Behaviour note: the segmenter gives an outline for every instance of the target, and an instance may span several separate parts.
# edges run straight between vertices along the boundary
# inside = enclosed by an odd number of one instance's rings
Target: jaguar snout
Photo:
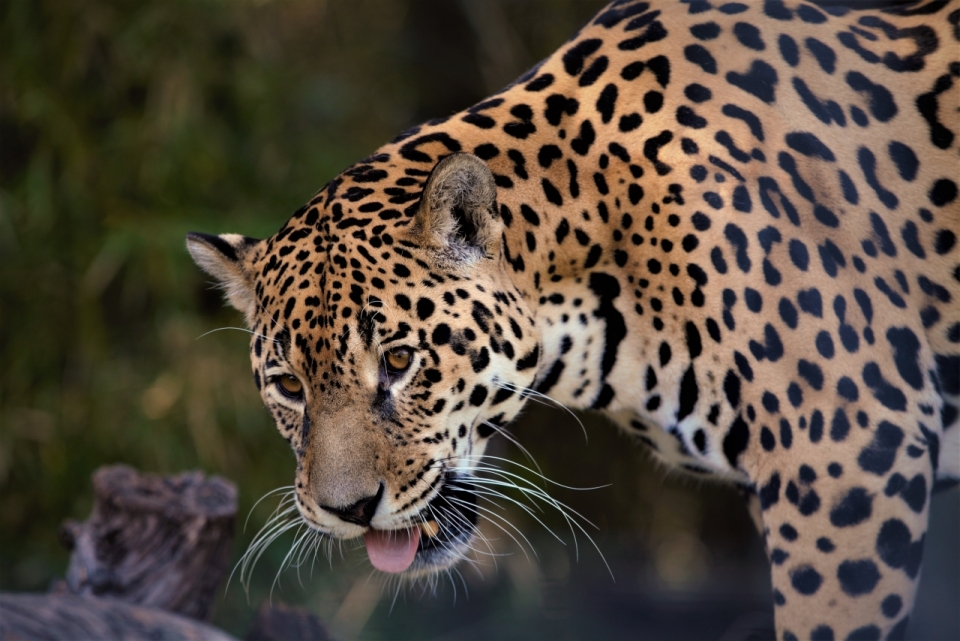
[[[319,507],[323,510],[337,516],[343,521],[364,527],[368,527],[381,501],[384,490],[384,484],[381,482],[376,494],[362,498],[344,507],[338,507],[322,504]]]

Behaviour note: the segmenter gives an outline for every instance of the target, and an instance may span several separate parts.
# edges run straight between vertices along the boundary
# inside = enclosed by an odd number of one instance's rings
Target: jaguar
[[[560,49],[503,90],[464,111],[413,127],[330,181],[271,238],[190,233],[186,244],[196,263],[219,283],[252,332],[250,351],[255,385],[296,456],[295,506],[303,523],[330,540],[363,537],[370,563],[383,572],[409,577],[430,575],[458,563],[477,536],[479,471],[486,444],[536,396],[604,414],[671,468],[739,487],[764,539],[771,569],[776,633],[781,640],[903,638],[919,580],[932,489],[960,478],[960,201],[957,197],[960,94],[960,1],[866,3],[697,0],[619,0],[607,6]]]

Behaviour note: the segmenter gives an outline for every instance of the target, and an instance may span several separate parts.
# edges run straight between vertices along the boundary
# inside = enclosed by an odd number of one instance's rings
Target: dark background
[[[3,0],[0,4],[0,590],[39,592],[64,573],[67,554],[57,543],[57,526],[66,517],[85,518],[91,506],[90,473],[100,465],[119,461],[164,474],[195,468],[229,477],[239,485],[242,517],[264,492],[292,481],[294,458],[274,429],[250,379],[246,333],[216,330],[241,324],[187,257],[182,240],[188,230],[267,236],[338,171],[412,124],[464,108],[507,83],[566,41],[603,3],[559,0],[349,0]],[[583,417],[590,441],[563,411],[533,406],[511,432],[532,452],[547,476],[567,485],[608,488],[576,492],[550,487],[551,493],[600,527],[591,533],[613,571],[614,582],[598,552],[579,535],[579,561],[570,531],[554,509],[539,517],[567,543],[563,546],[532,518],[505,504],[503,515],[530,539],[535,555],[487,522],[483,527],[498,555],[428,588],[397,591],[372,574],[363,552],[351,544],[319,563],[281,572],[272,598],[311,608],[344,637],[399,639],[571,638],[746,638],[752,628],[771,627],[770,588],[761,542],[732,490],[660,471],[629,439],[596,417]],[[910,632],[915,639],[960,638],[960,492],[935,497],[921,595]],[[293,539],[274,542],[256,568],[248,596],[235,578],[218,608],[215,623],[240,636],[269,591]],[[268,499],[256,509],[236,545],[237,559],[276,504]],[[500,438],[494,453],[527,463],[516,449]]]

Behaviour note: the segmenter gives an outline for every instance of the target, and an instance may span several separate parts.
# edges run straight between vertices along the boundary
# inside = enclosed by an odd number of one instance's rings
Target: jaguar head
[[[219,282],[229,302],[243,314],[252,332],[251,359],[255,383],[277,426],[296,454],[295,497],[300,516],[314,529],[333,538],[364,537],[370,561],[379,570],[413,576],[447,568],[468,553],[476,530],[478,490],[474,476],[489,437],[519,412],[536,373],[540,347],[533,314],[507,274],[511,267],[503,252],[503,227],[493,175],[480,158],[456,153],[425,169],[397,166],[381,156],[354,167],[330,183],[272,237],[260,241],[236,235],[188,234],[187,246],[197,264]]]

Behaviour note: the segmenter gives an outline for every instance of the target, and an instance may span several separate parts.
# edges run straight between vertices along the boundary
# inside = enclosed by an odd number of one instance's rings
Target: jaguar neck
[[[637,255],[652,244],[659,254],[680,245],[667,208],[684,203],[679,187],[661,179],[656,153],[645,153],[642,159],[628,149],[650,149],[651,131],[659,131],[657,123],[647,126],[640,115],[625,109],[607,110],[604,101],[611,99],[605,86],[581,87],[558,57],[546,60],[536,71],[499,94],[449,118],[431,121],[383,150],[407,159],[459,151],[474,153],[488,164],[496,179],[499,210],[504,224],[503,267],[537,319],[543,345],[538,380],[542,389],[553,389],[557,399],[572,407],[597,407],[609,393],[603,390],[614,361],[620,334],[625,334],[624,305],[633,308],[632,289],[648,283]],[[564,371],[563,356],[574,348],[583,357],[577,371]],[[623,95],[621,101],[641,102],[641,95]],[[637,82],[631,91],[641,91],[647,83]]]

